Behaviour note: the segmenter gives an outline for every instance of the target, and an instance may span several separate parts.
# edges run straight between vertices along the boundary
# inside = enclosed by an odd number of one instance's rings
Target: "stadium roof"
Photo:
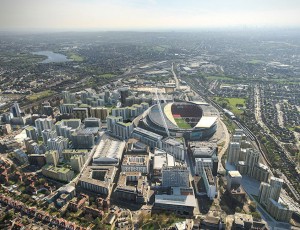
[[[213,117],[203,116],[195,127],[200,128],[209,128],[216,122],[217,118],[218,117]]]

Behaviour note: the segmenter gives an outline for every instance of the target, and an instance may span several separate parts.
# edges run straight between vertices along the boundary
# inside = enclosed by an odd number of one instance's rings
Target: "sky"
[[[167,29],[217,28],[240,27],[300,27],[300,0],[0,0],[0,30],[144,30]]]

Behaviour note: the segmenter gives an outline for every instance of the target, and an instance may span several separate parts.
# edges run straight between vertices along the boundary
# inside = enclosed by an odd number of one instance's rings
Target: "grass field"
[[[222,106],[222,104],[226,103],[228,107],[226,108],[228,109],[236,115],[241,115],[243,111],[244,110],[238,109],[241,107],[246,107],[246,100],[243,98],[230,98],[214,97],[214,101],[215,101],[220,105]]]
[[[247,61],[248,64],[252,64],[257,65],[255,64],[260,64],[264,63],[264,61],[255,59],[251,59],[253,60]]]
[[[184,119],[180,118],[174,118],[176,123],[177,124],[179,128],[184,129],[189,129],[193,127],[189,126],[191,125],[187,123]]]
[[[104,78],[110,78],[115,76],[117,76],[111,73],[104,73],[106,74],[99,75],[99,77]]]
[[[74,61],[78,62],[82,62],[84,59],[84,58],[77,54],[73,53],[69,54],[68,57]]]
[[[226,76],[209,76],[205,77],[207,80],[234,80],[230,77]]]
[[[47,91],[42,91],[38,93],[37,93],[27,96],[27,99],[31,101],[33,101],[38,100],[52,95],[56,92],[49,90],[45,90]]]

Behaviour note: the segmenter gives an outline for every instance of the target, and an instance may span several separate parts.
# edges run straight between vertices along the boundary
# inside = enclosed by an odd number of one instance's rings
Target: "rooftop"
[[[159,195],[155,195],[155,203],[160,204],[164,204],[182,206],[191,207],[195,207],[196,201],[195,196],[193,195],[182,195],[180,194],[184,194],[182,190],[181,192],[181,188],[177,187],[172,187],[173,193],[172,195],[165,195],[167,194]]]
[[[214,117],[202,116],[200,120],[196,126],[194,127],[199,128],[209,128],[215,124],[217,120],[217,117]]]
[[[242,177],[240,173],[238,172],[240,171],[229,171],[228,174],[230,177]]]
[[[66,173],[70,171],[71,171],[71,169],[64,167],[56,167],[52,165],[45,165],[43,168],[43,169],[57,173]]]
[[[102,138],[99,145],[96,148],[95,153],[93,157],[93,163],[98,161],[98,162],[102,161],[111,160],[118,162],[121,159],[123,151],[125,147],[125,142],[112,137],[107,135],[108,134],[103,134]]]

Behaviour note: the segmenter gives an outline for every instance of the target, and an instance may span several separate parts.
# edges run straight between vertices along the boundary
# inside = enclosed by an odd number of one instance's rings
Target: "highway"
[[[179,89],[179,81],[175,72],[176,70],[176,65],[173,61],[172,65],[171,70],[174,77],[175,82],[176,86],[176,89]]]

